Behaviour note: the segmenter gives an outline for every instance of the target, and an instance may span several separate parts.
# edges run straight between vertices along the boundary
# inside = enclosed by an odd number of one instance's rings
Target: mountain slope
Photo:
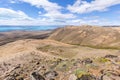
[[[119,28],[107,27],[101,27],[85,26],[69,26],[71,27],[67,27],[56,29],[49,38],[50,39],[56,40],[62,42],[72,44],[86,46],[97,48],[109,48],[116,49],[120,49],[120,28],[118,27]]]

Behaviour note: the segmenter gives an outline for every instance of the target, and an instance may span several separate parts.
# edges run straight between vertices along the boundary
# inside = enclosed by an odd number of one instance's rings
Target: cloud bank
[[[99,16],[95,18],[93,18],[95,16],[92,16],[92,18],[88,17],[86,18],[81,18],[81,17],[84,13],[88,14],[94,12],[94,11],[103,12],[109,10],[109,7],[120,4],[120,0],[93,0],[90,2],[85,1],[87,0],[76,0],[72,5],[68,4],[67,3],[67,7],[62,6],[57,3],[51,2],[48,0],[9,0],[12,5],[13,3],[13,5],[20,2],[24,3],[28,3],[30,5],[35,7],[39,9],[43,9],[44,11],[44,13],[40,11],[37,13],[39,14],[37,18],[34,18],[29,16],[24,12],[20,10],[16,10],[9,8],[0,8],[0,25],[72,25],[89,24],[95,25],[108,24],[114,24],[112,23],[111,23],[105,19],[101,19]],[[64,12],[65,11],[67,12]]]
[[[108,10],[108,8],[115,5],[120,4],[120,0],[96,0],[89,2],[88,2],[84,0],[78,0],[72,5],[68,5],[67,9],[74,13],[82,14],[83,13],[87,13],[95,11],[104,11]]]

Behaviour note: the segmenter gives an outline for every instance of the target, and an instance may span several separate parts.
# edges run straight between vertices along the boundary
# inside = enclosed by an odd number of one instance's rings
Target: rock
[[[24,78],[20,77],[22,78],[17,79],[20,80],[24,80]]]
[[[44,66],[39,67],[37,71],[38,71],[42,74],[44,74],[45,73],[47,69],[46,66],[42,65]]]
[[[58,73],[55,71],[49,71],[44,74],[45,78],[52,80],[57,76],[58,76]]]
[[[120,73],[116,71],[112,70],[105,70],[101,71],[102,75],[100,80],[120,80]]]
[[[120,80],[120,77],[118,76],[111,75],[107,76],[109,75],[105,75],[100,79],[103,80]]]
[[[5,80],[16,80],[16,77],[20,76],[19,75],[19,74],[15,72],[12,74],[13,73],[9,74],[8,75]],[[17,78],[17,80],[18,80],[18,79]]]
[[[62,67],[65,68],[68,66],[65,64],[63,64]]]
[[[39,65],[40,63],[41,62],[37,62],[36,65]]]
[[[61,58],[58,58],[57,61],[58,64],[63,61]]]
[[[119,56],[113,55],[106,55],[105,58],[117,58]]]
[[[4,79],[6,80],[16,80],[15,77],[11,76],[10,76],[6,78]]]
[[[75,80],[96,80],[96,78],[92,75],[83,75],[79,78]]]
[[[30,75],[31,79],[32,80],[45,80],[45,78],[37,72],[34,72]]]
[[[19,76],[19,74],[15,72],[14,72],[12,76],[15,77]]]
[[[89,58],[85,58],[87,59],[82,60],[82,63],[87,64],[93,63],[93,61]]]
[[[72,74],[69,76],[69,80],[76,80],[78,78],[74,75],[76,74]]]

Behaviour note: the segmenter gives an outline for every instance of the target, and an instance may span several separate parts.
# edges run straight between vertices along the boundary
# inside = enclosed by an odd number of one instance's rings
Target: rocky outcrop
[[[71,59],[54,58],[49,59],[41,57],[32,53],[32,58],[26,60],[30,61],[23,64],[16,65],[14,68],[0,76],[0,80],[114,80],[119,80],[120,78],[120,66],[119,64],[120,60],[119,56],[115,57],[116,56],[112,56],[112,59],[111,56],[106,55],[107,57],[92,58],[88,58],[80,59],[79,58]],[[58,63],[53,67],[52,63]],[[31,56],[28,56],[25,58],[29,57]],[[7,64],[7,61],[6,63],[3,64]]]

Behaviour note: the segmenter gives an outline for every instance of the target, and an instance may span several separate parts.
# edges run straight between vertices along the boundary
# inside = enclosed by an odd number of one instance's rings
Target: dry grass
[[[43,52],[51,53],[53,55],[60,56],[66,58],[71,58],[75,56],[77,54],[74,48],[72,47],[58,46],[48,45],[44,45],[46,46],[41,46],[37,47],[37,50],[39,50]]]

